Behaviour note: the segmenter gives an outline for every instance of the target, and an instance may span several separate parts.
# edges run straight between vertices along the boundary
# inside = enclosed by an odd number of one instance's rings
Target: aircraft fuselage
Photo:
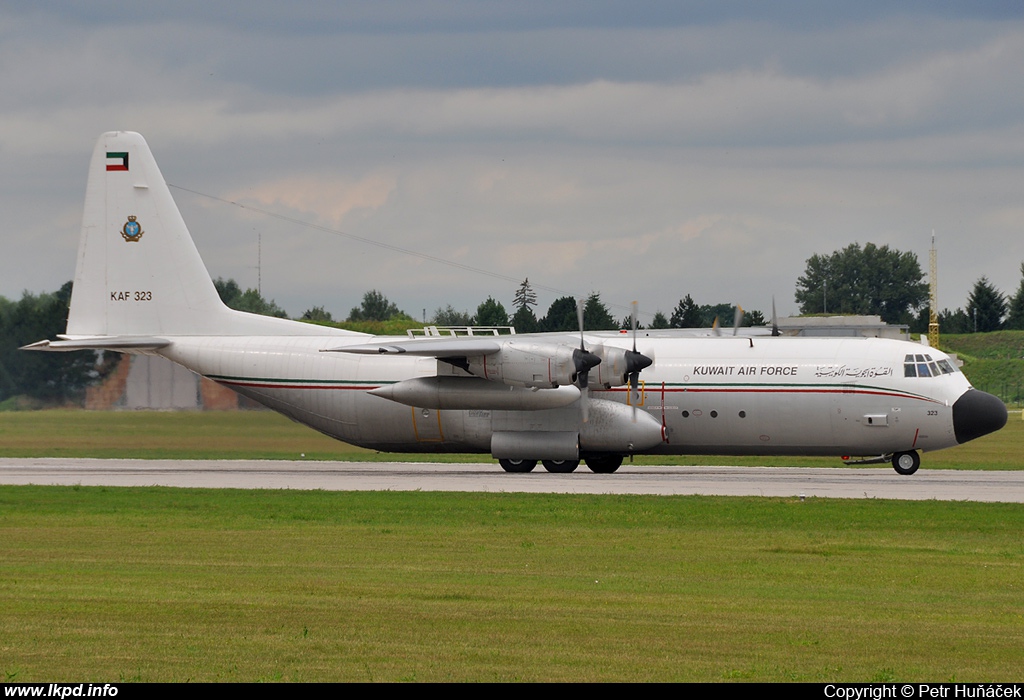
[[[934,349],[902,341],[867,338],[834,339],[746,337],[714,338],[640,337],[638,349],[657,358],[654,366],[645,371],[636,409],[663,425],[663,440],[654,447],[635,451],[660,454],[737,454],[876,455],[908,450],[927,451],[957,445],[952,406],[971,386],[961,372],[905,377],[905,357],[927,351],[933,362],[947,357]],[[525,411],[478,409],[454,410],[408,406],[371,395],[368,391],[412,378],[467,374],[431,357],[362,356],[323,351],[345,343],[340,337],[176,337],[160,354],[341,441],[384,451],[490,452],[492,433],[514,414],[543,430],[581,425],[579,402],[560,408]],[[591,385],[591,400],[630,403],[628,387],[605,388]],[[629,346],[629,340],[617,334],[595,333],[587,336],[607,345]]]

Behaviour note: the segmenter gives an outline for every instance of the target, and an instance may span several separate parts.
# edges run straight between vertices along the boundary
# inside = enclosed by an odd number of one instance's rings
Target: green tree
[[[374,289],[364,294],[361,306],[352,308],[349,315],[348,321],[385,321],[397,317],[407,317],[407,315],[391,302],[378,290]]]
[[[449,304],[444,308],[439,308],[435,311],[432,322],[435,326],[470,326],[474,325],[474,318],[466,311],[458,311]]]
[[[507,312],[501,303],[489,296],[487,299],[478,306],[476,314],[476,325],[483,326],[504,326],[509,324],[509,317]]]
[[[599,293],[593,291],[588,297],[584,306],[584,328],[587,330],[614,330],[618,328],[618,324],[613,317],[606,306],[600,299]]]
[[[971,324],[970,331],[981,332],[988,332],[1002,329],[1003,323],[1003,318],[1007,310],[1007,304],[1004,295],[1000,292],[983,276],[976,283],[968,298],[966,314]]]
[[[230,308],[241,311],[268,316],[287,318],[287,313],[272,300],[268,301],[256,290],[252,288],[247,289],[243,292],[234,279],[225,280],[219,277],[213,283],[222,301]]]
[[[333,318],[330,312],[324,310],[323,306],[317,306],[305,311],[299,320],[321,323],[333,323]]]
[[[673,311],[669,323],[671,328],[691,328],[702,327],[703,323],[703,316],[700,309],[688,293],[685,298],[681,299]]]
[[[649,327],[651,329],[667,329],[671,327],[669,321],[661,311],[657,311],[654,315],[653,319]]]
[[[961,308],[957,308],[954,312],[946,309],[938,314],[938,321],[941,333],[958,334],[967,333],[972,331],[973,327],[966,313]]]
[[[527,304],[518,308],[510,320],[510,324],[514,327],[517,333],[530,333],[540,331],[540,324],[533,311]]]
[[[525,307],[532,307],[537,305],[536,296],[526,277],[517,290],[514,297],[514,306],[518,312]]]
[[[807,261],[805,273],[797,281],[795,298],[803,314],[821,313],[840,314],[876,314],[889,323],[904,323],[910,320],[909,314],[926,302],[929,290],[915,254],[869,243],[862,248],[857,242],[829,255],[813,255]]]
[[[625,315],[620,322],[619,327],[620,330],[632,330],[632,315]],[[638,318],[637,321],[637,330],[643,330],[645,327]]]
[[[540,323],[542,331],[571,331],[578,330],[578,322],[576,312],[576,300],[570,296],[557,298],[549,308],[547,313]]]
[[[79,402],[83,398],[85,388],[101,376],[97,366],[97,353],[90,351],[55,353],[20,351],[19,347],[65,332],[72,286],[69,281],[55,293],[36,295],[25,292],[19,302],[12,302],[0,297],[0,401],[20,394],[51,403]],[[112,367],[117,361],[110,361],[107,366]]]
[[[1008,307],[1008,314],[1004,326],[1006,329],[1017,330],[1024,330],[1024,263],[1021,263],[1021,270],[1022,279],[1015,295],[1010,299]]]
[[[720,328],[732,328],[734,322],[736,306],[726,303],[721,303],[714,305],[703,305],[699,306],[701,317],[700,327],[710,327],[714,326],[716,319]]]

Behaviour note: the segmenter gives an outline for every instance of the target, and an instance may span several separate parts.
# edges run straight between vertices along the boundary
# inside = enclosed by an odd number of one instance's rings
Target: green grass
[[[169,459],[295,459],[353,461],[492,461],[489,455],[444,455],[380,453],[341,443],[269,411],[187,412],[96,412],[77,410],[51,410],[0,413],[0,457],[71,457]],[[972,469],[1024,469],[1019,447],[1024,441],[1024,424],[1019,413],[1012,413],[1006,429],[959,447],[923,455],[923,468]],[[637,464],[843,467],[839,458],[682,456],[678,457],[640,457],[635,458]]]
[[[354,680],[359,681],[723,681],[1013,680],[1019,677],[1024,646],[1024,507],[1004,504],[681,497],[251,491],[0,486],[0,668],[9,680],[160,681]]]
[[[1019,406],[1024,400],[1024,331],[999,331],[989,333],[946,335],[941,336],[942,349],[956,353],[965,363],[963,371],[975,387],[998,396],[1008,403]]]

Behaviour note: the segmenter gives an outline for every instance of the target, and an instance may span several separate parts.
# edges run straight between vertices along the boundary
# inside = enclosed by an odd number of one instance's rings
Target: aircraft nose
[[[991,394],[971,388],[963,394],[954,404],[952,410],[954,431],[957,442],[961,444],[974,439],[1001,429],[1006,423],[1008,415],[1006,407],[1002,400]]]

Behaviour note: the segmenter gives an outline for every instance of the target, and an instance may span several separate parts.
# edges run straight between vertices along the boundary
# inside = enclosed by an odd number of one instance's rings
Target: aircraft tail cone
[[[998,430],[1005,426],[1008,416],[1006,407],[1002,400],[991,394],[975,389],[970,389],[961,396],[953,405],[953,422],[956,441],[961,444]]]

